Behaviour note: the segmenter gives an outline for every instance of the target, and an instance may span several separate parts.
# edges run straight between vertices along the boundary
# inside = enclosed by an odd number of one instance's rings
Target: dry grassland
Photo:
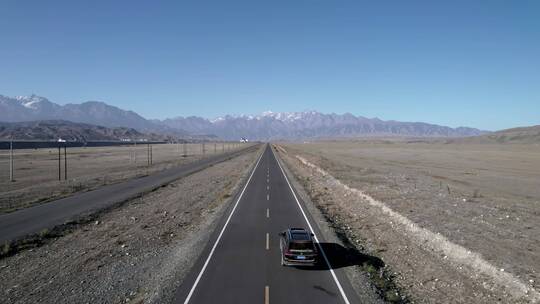
[[[54,148],[46,149],[30,149],[14,150],[14,182],[9,181],[9,151],[0,149],[0,214],[31,206],[81,191],[93,189],[103,185],[114,183],[146,175],[169,168],[197,160],[203,157],[201,144],[186,144],[187,157],[183,157],[184,149],[183,144],[160,144],[152,146],[152,165],[148,167],[148,160],[147,145],[74,148],[67,148],[67,180],[64,179],[64,157],[62,148],[61,165],[61,176],[62,180],[58,181],[58,149]],[[224,149],[221,143],[214,144],[209,142],[205,146],[205,156],[217,154],[232,149],[230,146]]]

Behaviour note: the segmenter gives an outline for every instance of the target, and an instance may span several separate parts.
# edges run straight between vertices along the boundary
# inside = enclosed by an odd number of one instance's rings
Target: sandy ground
[[[67,148],[68,179],[64,181],[64,157],[62,148],[61,165],[61,181],[58,180],[58,149],[23,149],[14,151],[14,182],[9,182],[9,151],[0,149],[0,213],[14,211],[77,192],[96,188],[100,186],[138,177],[179,165],[197,160],[203,157],[202,144],[186,144],[186,152],[189,157],[182,157],[184,150],[183,144],[166,144],[152,145],[152,165],[148,166],[148,160],[147,145],[140,145],[132,146]],[[205,156],[221,153],[232,149],[230,145],[225,147],[220,143],[205,143]]]
[[[82,226],[73,232],[32,250],[23,251],[14,256],[0,260],[0,287],[2,303],[165,303],[170,301],[176,288],[180,285],[184,276],[189,270],[207,242],[210,235],[229,204],[234,194],[244,181],[259,152],[251,152],[211,167],[179,180],[137,199],[131,200],[120,207],[99,216],[96,221]]]
[[[350,236],[360,247],[380,257],[396,272],[396,279],[415,302],[430,303],[503,303],[530,302],[538,295],[540,274],[540,187],[540,147],[533,145],[503,145],[441,144],[367,141],[363,142],[323,142],[281,145],[288,151],[282,154],[319,208],[351,231]]]

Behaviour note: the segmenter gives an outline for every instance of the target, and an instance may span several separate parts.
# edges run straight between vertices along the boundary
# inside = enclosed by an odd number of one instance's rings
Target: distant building
[[[245,143],[249,142],[250,141],[246,138],[242,137],[240,141],[240,142]]]

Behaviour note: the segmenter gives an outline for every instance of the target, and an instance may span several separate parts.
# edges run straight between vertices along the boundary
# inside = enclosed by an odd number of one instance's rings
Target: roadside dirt
[[[534,303],[538,301],[539,229],[539,207],[534,187],[529,187],[526,194],[517,196],[512,193],[518,190],[508,183],[498,188],[495,182],[520,178],[522,187],[534,182],[535,153],[517,153],[511,147],[501,151],[485,151],[490,147],[449,147],[408,147],[398,146],[370,147],[357,143],[316,143],[303,145],[284,145],[281,155],[304,186],[317,206],[347,230],[350,239],[361,250],[365,250],[382,259],[393,271],[398,284],[408,292],[413,302],[424,303]],[[465,178],[455,178],[465,166],[478,175],[465,174]],[[530,167],[520,171],[520,166]],[[453,158],[444,154],[454,154]],[[470,163],[477,164],[472,169]],[[425,156],[420,153],[432,153]]]
[[[0,286],[2,303],[168,303],[207,242],[212,231],[254,163],[259,152],[250,152],[181,179],[137,199],[131,200],[120,207],[98,217],[96,221],[82,226],[74,232],[34,249],[21,252],[13,256],[0,260]]]
[[[61,150],[60,172],[62,180],[58,180],[58,150],[53,148],[14,150],[14,182],[9,182],[9,151],[0,149],[0,213],[9,212],[39,204],[78,192],[91,190],[101,186],[140,177],[183,164],[196,161],[204,157],[222,153],[231,150],[220,143],[216,144],[214,151],[214,143],[206,143],[203,157],[202,144],[186,144],[186,153],[187,157],[183,157],[184,149],[183,144],[160,144],[152,145],[152,164],[148,167],[148,145],[69,148],[67,150],[68,179],[65,179],[64,150]]]

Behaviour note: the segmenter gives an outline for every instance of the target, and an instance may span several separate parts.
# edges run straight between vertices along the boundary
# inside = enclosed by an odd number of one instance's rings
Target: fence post
[[[58,145],[58,179],[60,182],[61,178],[61,148],[59,143]]]
[[[186,142],[183,142],[183,157],[187,157],[187,146]]]

